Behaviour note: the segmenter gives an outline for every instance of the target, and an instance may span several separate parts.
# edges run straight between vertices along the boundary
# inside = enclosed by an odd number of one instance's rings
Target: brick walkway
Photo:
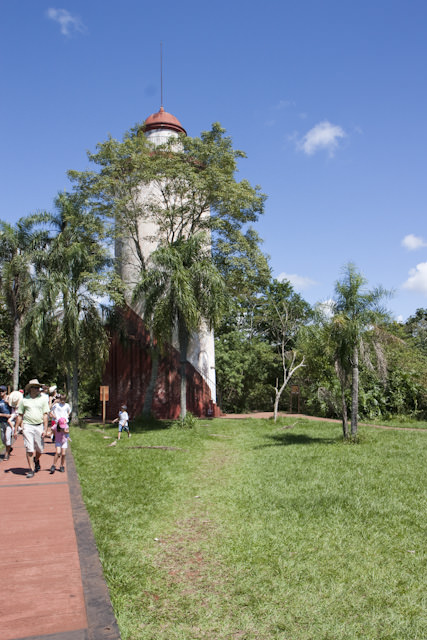
[[[1,640],[119,640],[120,634],[114,616],[87,513],[82,500],[79,483],[70,449],[67,454],[67,467],[65,473],[56,472],[52,475],[48,472],[53,462],[54,448],[50,442],[45,442],[45,452],[41,458],[41,470],[31,479],[26,479],[27,465],[22,435],[18,437],[9,460],[5,462],[0,455],[0,537],[1,553],[0,634]]]

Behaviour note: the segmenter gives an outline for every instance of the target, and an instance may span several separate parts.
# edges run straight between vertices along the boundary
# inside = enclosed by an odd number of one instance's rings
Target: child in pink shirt
[[[57,462],[61,457],[60,472],[65,472],[65,461],[66,451],[68,447],[68,443],[69,427],[66,418],[60,417],[56,423],[51,426],[55,437],[55,451],[54,462],[50,469],[52,475],[55,471]]]

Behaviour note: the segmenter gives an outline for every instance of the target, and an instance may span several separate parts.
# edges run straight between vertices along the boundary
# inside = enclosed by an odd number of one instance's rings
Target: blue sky
[[[240,162],[240,176],[260,185],[268,197],[265,213],[257,225],[276,278],[285,275],[310,303],[329,299],[345,264],[352,260],[372,286],[381,285],[396,292],[388,305],[396,318],[405,319],[420,307],[427,307],[427,182],[426,178],[427,118],[427,3],[423,0],[300,0],[257,3],[241,2],[150,2],[97,0],[77,1],[3,0],[0,6],[0,67],[1,73],[0,218],[12,222],[38,209],[51,209],[56,192],[70,188],[65,171],[90,167],[85,153],[110,134],[120,139],[125,131],[160,108],[159,47],[163,41],[164,105],[194,137],[218,120],[232,138],[235,147],[246,151],[248,158]]]

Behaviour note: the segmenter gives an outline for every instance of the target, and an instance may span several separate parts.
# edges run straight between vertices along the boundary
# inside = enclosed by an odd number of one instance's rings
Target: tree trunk
[[[143,417],[148,417],[151,415],[153,399],[158,372],[159,362],[159,350],[157,345],[155,345],[151,342],[150,348],[151,354],[151,371],[149,384],[146,391],[144,399],[144,403],[142,413]]]
[[[353,355],[352,383],[352,401],[351,424],[351,436],[354,437],[357,435],[358,423],[358,399],[359,377],[359,360],[358,345],[356,344],[354,348]]]
[[[72,424],[78,424],[78,384],[79,374],[78,376],[79,368],[79,357],[77,349],[74,354],[74,357],[72,365],[72,378],[71,399],[72,405],[71,420]]]
[[[71,370],[71,366],[67,367],[66,380],[66,391],[67,395],[71,403],[70,393],[71,395],[72,381],[72,377],[70,372]]]
[[[341,395],[341,407],[342,423],[343,435],[344,439],[348,439],[349,434],[348,427],[348,411],[347,404],[345,396],[346,386],[346,377],[344,372],[339,361],[335,359],[335,368],[340,385]]]
[[[180,418],[183,419],[186,417],[187,409],[186,394],[187,396],[187,378],[186,374],[187,354],[189,337],[186,327],[180,322],[178,331],[179,331],[180,360],[180,374],[181,378],[180,393],[180,401],[181,405],[180,414]]]
[[[19,316],[15,316],[13,326],[13,373],[12,384],[13,390],[19,390],[19,375],[20,353],[20,334],[21,324]]]
[[[275,394],[274,409],[274,421],[276,424],[278,413],[278,408],[280,397],[280,395],[277,386],[278,386],[276,382]]]
[[[342,423],[343,435],[344,439],[348,439],[349,434],[348,427],[348,412],[347,405],[345,397],[345,391],[342,387],[341,391],[341,395],[342,417]]]
[[[293,351],[291,364],[287,372],[284,363],[284,352],[282,356],[283,364],[283,382],[279,390],[278,385],[278,380],[276,383],[275,393],[276,393],[274,405],[274,422],[276,422],[278,413],[278,407],[281,396],[283,392],[293,375],[299,368],[304,366],[305,356],[303,356],[302,360],[298,365],[294,366],[297,354],[296,351]]]

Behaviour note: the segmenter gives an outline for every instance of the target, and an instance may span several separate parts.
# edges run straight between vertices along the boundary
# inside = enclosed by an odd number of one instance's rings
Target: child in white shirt
[[[70,405],[66,401],[66,394],[60,394],[59,401],[55,402],[51,407],[50,415],[55,423],[62,417],[66,419],[67,423],[69,422],[69,418],[71,413],[71,409]]]
[[[118,440],[120,440],[122,431],[127,431],[128,437],[132,437],[129,430],[129,416],[127,412],[127,405],[122,405],[117,418],[113,421],[114,423],[118,422]]]

